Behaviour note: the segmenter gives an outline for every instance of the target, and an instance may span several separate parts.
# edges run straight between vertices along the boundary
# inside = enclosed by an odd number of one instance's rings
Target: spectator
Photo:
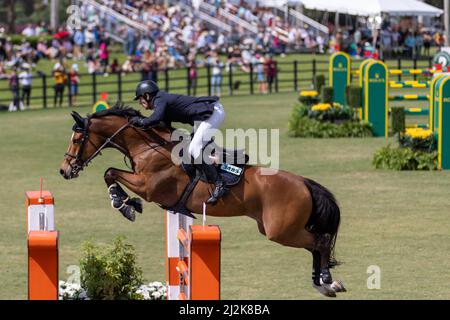
[[[89,55],[94,46],[95,40],[95,35],[93,29],[93,28],[91,25],[85,30],[84,35],[84,43],[86,44],[87,50],[86,55]]]
[[[126,42],[125,51],[127,55],[131,55],[133,54],[135,50],[136,36],[134,29],[132,27],[128,27],[127,30],[127,38]]]
[[[271,55],[266,55],[266,58],[264,63],[266,79],[269,87],[269,92],[272,93],[272,89],[273,83],[276,77],[277,69],[276,61],[274,60],[273,59]]]
[[[151,55],[150,63],[149,80],[151,80],[155,82],[157,82],[158,78],[158,60],[156,56],[155,55]]]
[[[19,81],[16,70],[17,69],[13,68],[12,72],[9,76],[9,87],[11,91],[13,96],[13,100],[10,106],[9,110],[12,111],[17,111],[22,109],[20,106],[20,98],[19,85]]]
[[[404,52],[407,57],[411,58],[413,57],[413,53],[416,45],[416,40],[413,33],[412,32],[408,32],[405,39],[404,43],[405,47]]]
[[[435,33],[433,38],[436,45],[437,47],[438,45],[439,49],[443,46],[444,42],[444,40],[443,35],[439,32],[437,32]]]
[[[132,57],[130,56],[128,56],[126,60],[123,64],[121,69],[124,74],[133,72],[134,70],[133,62],[132,61]]]
[[[211,89],[211,95],[217,95],[219,98],[221,95],[222,72],[223,71],[224,65],[220,60],[217,55],[217,53],[215,53],[210,59],[210,64],[212,67]]]
[[[48,34],[48,29],[45,22],[43,21],[42,20],[40,24],[36,26],[35,30],[35,34],[36,36],[40,36],[43,35]]]
[[[253,65],[254,70],[256,75],[256,80],[258,84],[259,93],[264,94],[268,93],[267,92],[267,84],[265,80],[264,67],[264,59],[260,54],[256,54],[254,58]]]
[[[88,72],[89,74],[93,74],[97,72],[98,71],[97,64],[96,60],[91,56],[88,57],[87,66]]]
[[[151,80],[150,79],[151,67],[152,59],[150,51],[147,48],[144,53],[142,58],[141,77],[141,81]]]
[[[27,109],[30,107],[30,100],[32,84],[32,78],[31,67],[28,63],[24,63],[22,66],[23,71],[19,74],[19,79],[22,91],[21,101],[22,101]]]
[[[430,49],[433,38],[431,36],[428,32],[426,32],[423,37],[424,45],[424,55],[426,56],[430,56]]]
[[[70,91],[70,106],[75,106],[76,104],[77,97],[78,93],[78,87],[80,80],[79,70],[77,64],[73,64],[70,71],[69,75]]]
[[[109,54],[107,41],[102,41],[100,45],[99,51],[100,63],[103,68],[103,72],[106,77],[108,75],[107,70],[109,63]]]
[[[22,35],[26,37],[30,37],[35,36],[35,30],[32,26],[31,24],[28,24],[24,30],[22,31]]]
[[[401,36],[397,26],[392,33],[391,35],[392,39],[392,44],[393,50],[395,55],[398,55],[402,53],[400,47],[401,49]]]
[[[36,49],[36,53],[39,58],[46,58],[48,57],[47,52],[48,48],[46,44],[43,40],[39,40],[41,41],[38,41]]]
[[[0,79],[6,79],[8,78],[8,74],[7,73],[3,62],[0,62]]]
[[[76,30],[73,36],[74,47],[73,48],[73,56],[75,60],[79,60],[82,59],[83,53],[82,55],[82,51],[81,51],[84,46],[85,42],[85,34],[80,30]]]
[[[53,71],[53,75],[55,83],[54,88],[54,107],[56,107],[57,101],[59,97],[59,107],[63,106],[62,105],[64,93],[64,89],[65,85],[67,79],[65,74],[65,70],[62,64],[63,63],[57,62],[54,66]]]
[[[188,63],[188,94],[191,95],[191,94],[195,96],[196,95],[197,83],[198,73],[195,58]]]
[[[421,57],[422,55],[422,50],[424,46],[424,38],[422,34],[423,33],[417,32],[415,38],[415,57]]]
[[[115,74],[116,73],[120,72],[120,68],[119,63],[117,58],[114,58],[113,61],[112,65],[111,63],[110,69],[111,73]]]

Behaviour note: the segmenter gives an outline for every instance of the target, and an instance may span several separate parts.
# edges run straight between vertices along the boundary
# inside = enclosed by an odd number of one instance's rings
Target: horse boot
[[[214,165],[210,165],[206,164],[203,163],[201,166],[202,170],[205,174],[205,175],[208,181],[213,181],[215,185],[215,188],[211,196],[207,201],[206,203],[209,204],[215,204],[219,198],[223,196],[228,190],[225,183]]]
[[[130,199],[126,192],[122,188],[121,186],[114,182],[108,189],[112,207],[122,213],[124,217],[131,221],[135,221],[135,210],[142,214],[142,201],[138,198],[132,198]]]
[[[321,280],[323,283],[331,285],[333,283],[332,276],[330,272],[329,268],[324,268],[322,269],[320,274]]]

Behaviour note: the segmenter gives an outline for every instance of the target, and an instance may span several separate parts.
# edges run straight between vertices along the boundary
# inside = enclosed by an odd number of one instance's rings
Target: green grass
[[[335,194],[341,206],[342,220],[337,246],[337,258],[345,263],[333,270],[334,278],[343,280],[349,291],[339,295],[339,299],[447,299],[450,295],[450,275],[446,270],[450,245],[448,240],[450,172],[395,172],[374,170],[371,164],[373,153],[387,143],[383,138],[357,139],[310,139],[290,138],[287,134],[287,122],[297,95],[285,93],[271,96],[255,96],[223,98],[227,116],[224,128],[280,128],[280,140],[281,168],[312,178],[326,186]],[[45,177],[45,188],[52,191],[56,200],[56,225],[60,233],[60,278],[65,280],[70,276],[66,272],[68,266],[78,264],[83,241],[91,239],[98,243],[108,243],[118,235],[124,235],[137,248],[138,260],[148,281],[164,280],[165,270],[164,218],[163,211],[153,204],[144,204],[144,213],[132,224],[111,208],[102,173],[110,166],[124,167],[122,158],[116,151],[107,151],[82,173],[78,179],[66,181],[60,177],[58,171],[71,134],[72,121],[67,108],[16,113],[0,113],[0,156],[2,160],[0,192],[1,231],[0,240],[0,299],[26,299],[27,292],[26,217],[24,203],[24,191],[39,189],[39,177]],[[311,286],[310,276],[312,260],[308,251],[283,247],[269,241],[259,234],[255,222],[245,217],[231,218],[208,218],[208,223],[220,225],[223,233],[222,248],[222,299],[323,299]],[[371,264],[381,267],[381,290],[368,290],[366,270]],[[90,108],[79,108],[80,113],[88,113]]]

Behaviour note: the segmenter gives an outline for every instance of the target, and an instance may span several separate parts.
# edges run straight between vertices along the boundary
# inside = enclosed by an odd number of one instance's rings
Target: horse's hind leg
[[[323,283],[321,278],[322,272],[321,274],[322,265],[321,260],[322,262],[322,256],[320,251],[316,250],[312,250],[313,259],[313,263],[312,280],[313,281],[312,286],[322,294],[325,296],[330,297],[336,297],[336,293],[335,292],[331,287],[331,286]]]
[[[104,178],[107,185],[112,207],[122,213],[122,215],[131,221],[135,221],[135,211],[142,213],[143,209],[141,200],[138,198],[130,198],[129,196],[117,182],[124,184],[128,188],[134,191],[137,185],[141,185],[143,181],[139,181],[141,178],[133,173],[120,170],[112,168],[109,168],[105,173]]]
[[[346,290],[342,282],[340,281],[333,281],[332,276],[330,270],[330,260],[331,252],[330,241],[330,237],[327,233],[326,235],[319,235],[317,238],[317,249],[320,253],[320,257],[321,261],[320,266],[320,279],[322,285],[328,287],[332,290],[336,292],[345,292]]]

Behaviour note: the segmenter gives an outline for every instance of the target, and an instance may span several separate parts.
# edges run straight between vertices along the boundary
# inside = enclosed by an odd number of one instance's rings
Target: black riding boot
[[[220,197],[221,197],[226,193],[227,189],[225,184],[217,170],[217,169],[214,165],[202,164],[201,167],[206,176],[209,181],[213,181],[215,185],[215,189],[212,194],[212,196],[208,199],[206,203],[211,204],[215,204]]]

